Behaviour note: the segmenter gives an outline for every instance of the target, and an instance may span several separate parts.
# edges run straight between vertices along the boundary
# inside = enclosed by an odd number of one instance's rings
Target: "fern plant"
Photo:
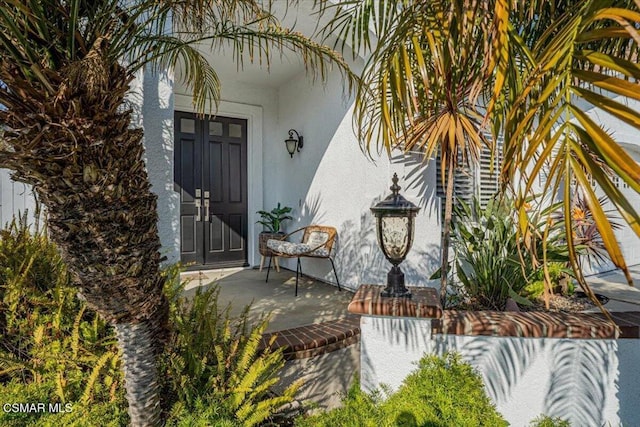
[[[32,229],[28,226],[25,215],[14,220],[0,231],[0,401],[5,401],[21,387],[39,395],[44,394],[43,402],[60,403],[73,402],[79,411],[80,405],[92,405],[97,403],[122,401],[120,364],[112,329],[79,299],[66,268],[55,246],[47,239],[46,230]],[[9,414],[0,414],[0,425],[8,423]]]
[[[33,402],[72,403],[74,412],[63,414],[24,414],[0,413],[0,425],[27,425],[46,426],[69,425],[121,425],[129,423],[118,354],[112,329],[80,300],[56,248],[48,240],[44,232],[30,230],[24,218],[12,222],[6,229],[0,231],[0,402],[24,401],[15,396],[33,396]],[[251,426],[262,423],[284,404],[292,401],[299,384],[292,385],[278,396],[269,391],[278,380],[277,374],[284,364],[281,350],[261,349],[261,338],[268,322],[265,317],[256,327],[248,324],[248,306],[239,318],[231,318],[229,307],[219,308],[217,288],[198,292],[190,301],[183,297],[184,284],[180,282],[181,265],[168,265],[162,272],[165,282],[165,293],[170,303],[171,340],[163,357],[165,410],[169,415],[169,425]]]
[[[215,287],[203,291],[199,288],[192,300],[187,300],[176,293],[171,304],[172,339],[166,350],[164,365],[167,392],[175,403],[170,420],[177,422],[179,418],[203,405],[210,407],[207,413],[199,416],[207,418],[203,422],[216,423],[222,419],[230,419],[243,426],[254,426],[266,420],[285,404],[292,401],[300,383],[294,383],[278,396],[269,391],[279,380],[277,373],[285,365],[281,350],[261,349],[261,338],[267,325],[267,319],[263,318],[256,326],[249,325],[247,314],[249,307],[236,319],[230,318],[230,307],[219,308],[219,289]]]

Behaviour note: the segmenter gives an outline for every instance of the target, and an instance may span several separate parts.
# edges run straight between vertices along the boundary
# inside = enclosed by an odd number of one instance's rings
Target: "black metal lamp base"
[[[381,297],[396,297],[411,298],[411,292],[405,287],[404,282],[404,274],[398,266],[393,266],[389,272],[387,276],[387,285],[385,289],[381,292]]]

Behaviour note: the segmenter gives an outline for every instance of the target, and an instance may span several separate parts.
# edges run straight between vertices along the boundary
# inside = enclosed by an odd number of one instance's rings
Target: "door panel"
[[[230,167],[229,172],[229,203],[243,203],[242,173],[242,154],[243,154],[241,145],[236,143],[229,143],[229,152],[228,163]]]
[[[197,265],[216,266],[228,266],[247,265],[247,249],[246,244],[248,228],[247,199],[247,120],[219,117],[209,120],[196,119],[193,114],[176,112],[175,119],[175,132],[176,138],[174,175],[176,184],[176,191],[180,191],[181,247],[181,258],[183,262],[192,262]]]
[[[210,264],[215,263],[223,265],[247,265],[247,253],[246,242],[248,229],[247,224],[247,188],[246,120],[218,117],[205,123],[209,127],[205,133],[208,137],[208,142],[205,146],[205,157],[209,158],[209,167],[204,174],[204,188],[210,192],[209,202],[212,216],[204,225],[208,230],[204,232],[210,236],[205,243],[205,263]]]
[[[219,252],[224,251],[224,224],[222,215],[215,214],[212,215],[210,220],[209,229],[210,251],[213,252]]]
[[[230,251],[240,251],[244,250],[244,241],[241,234],[244,227],[244,219],[242,215],[233,214],[229,216],[229,247]]]
[[[211,202],[223,202],[223,144],[219,142],[210,142],[209,148],[210,150],[210,174],[211,178],[210,182],[211,193],[210,198]]]
[[[196,234],[196,222],[194,216],[186,216],[182,215],[180,220],[181,220],[181,233],[182,238],[181,241],[182,253],[192,255],[196,255],[196,242],[195,238]]]
[[[175,124],[175,136],[176,140],[174,168],[174,178],[180,197],[180,230],[181,258],[182,262],[202,264],[204,260],[203,234],[203,224],[201,220],[201,200],[196,195],[197,190],[201,190],[201,181],[199,177],[202,173],[202,145],[198,122],[192,115],[181,113],[176,113]]]

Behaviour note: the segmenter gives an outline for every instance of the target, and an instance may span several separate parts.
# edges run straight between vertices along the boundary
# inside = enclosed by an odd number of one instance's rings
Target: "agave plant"
[[[156,195],[152,191],[143,159],[143,131],[132,122],[132,115],[125,102],[132,80],[146,67],[165,69],[181,64],[185,71],[180,77],[193,89],[195,104],[202,114],[207,101],[219,101],[220,86],[216,72],[193,45],[207,39],[215,50],[229,43],[240,57],[247,47],[253,59],[263,61],[282,48],[299,52],[308,68],[324,79],[330,65],[336,65],[346,76],[352,77],[342,58],[331,50],[279,25],[266,4],[252,0],[195,1],[137,0],[128,2],[101,0],[1,0],[0,5],[0,119],[4,130],[0,146],[0,166],[14,170],[13,178],[32,185],[39,199],[48,211],[50,236],[60,249],[73,277],[88,305],[116,327],[123,363],[132,425],[157,425],[162,424],[156,362],[166,336],[167,302],[162,292],[164,280],[158,271],[160,261]],[[171,33],[172,17],[180,33]]]

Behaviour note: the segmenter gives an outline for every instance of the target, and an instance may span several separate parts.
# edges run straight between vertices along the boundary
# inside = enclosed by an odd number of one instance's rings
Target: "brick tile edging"
[[[370,285],[366,284],[359,287],[348,307],[350,313],[368,316],[388,316],[404,318],[431,318],[432,333],[437,334],[509,337],[593,339],[640,338],[640,312],[616,312],[610,313],[616,324],[611,323],[602,313],[529,312],[464,311],[460,310],[442,310],[439,302],[437,289],[425,287],[408,287],[413,295],[411,299],[380,297],[380,291],[385,287],[378,285]]]
[[[274,335],[276,337],[271,347],[272,349],[283,348],[283,355],[286,360],[300,359],[313,357],[331,352],[359,342],[360,334],[360,316],[349,315],[349,317],[294,328],[263,334],[259,349],[265,349]]]
[[[432,322],[433,333],[440,334],[484,336],[543,338],[601,339],[611,339],[619,337],[617,327],[600,314],[590,313],[536,312],[467,311],[445,310],[443,318],[439,321]]]
[[[348,306],[348,311],[355,314],[364,315],[392,316],[403,317],[434,318],[440,318],[443,313],[439,300],[438,293],[434,288],[424,287],[408,287],[412,294],[412,298],[395,298],[383,297],[379,294],[384,287],[379,285],[363,284],[357,290]]]

